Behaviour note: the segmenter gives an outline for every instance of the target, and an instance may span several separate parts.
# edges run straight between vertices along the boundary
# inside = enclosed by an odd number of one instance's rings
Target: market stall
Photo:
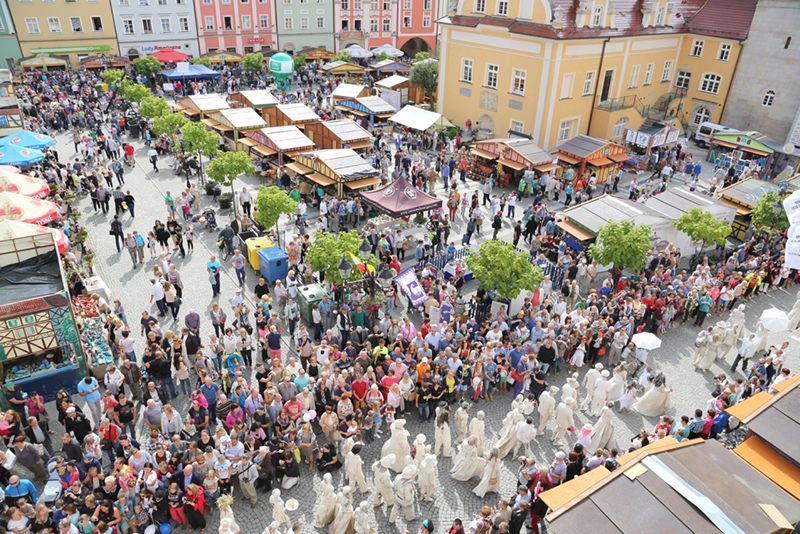
[[[305,56],[306,62],[310,63],[316,60],[322,62],[331,60],[335,57],[335,53],[325,49],[321,48],[307,48],[295,52],[296,55],[301,56]]]
[[[268,91],[264,90],[246,90],[230,94],[228,97],[229,104],[234,108],[243,107],[252,108],[262,115],[265,120],[269,119],[265,109],[279,105],[279,101]]]
[[[408,104],[410,102],[419,104],[424,102],[424,91],[419,87],[411,83],[410,79],[404,76],[396,75],[392,75],[377,81],[374,85],[381,91],[381,95],[387,100],[391,100],[385,96],[386,92],[393,92],[399,95],[401,106]]]
[[[351,100],[340,101],[335,108],[346,113],[350,113],[358,117],[367,118],[368,116],[370,124],[375,124],[376,120],[379,122],[388,120],[399,110],[378,96],[369,96],[367,97],[362,97]]]
[[[230,107],[225,99],[216,94],[197,95],[185,96],[180,99],[179,104],[175,109],[184,113],[190,120],[200,120],[206,118],[209,114],[217,112],[224,109],[230,109]]]
[[[557,146],[554,156],[567,165],[575,170],[573,184],[577,183],[578,179],[583,178],[587,180],[592,173],[596,173],[596,183],[601,184],[613,177],[621,161],[629,159],[625,152],[625,146],[585,135],[579,135]]]
[[[319,70],[321,73],[334,76],[346,76],[356,74],[363,74],[367,68],[364,66],[344,61],[334,61],[321,66]]]
[[[42,199],[46,198],[51,192],[50,188],[46,180],[28,175],[11,173],[0,170],[0,193],[5,192],[19,194],[28,197]]]
[[[479,158],[494,165],[499,164],[501,171],[498,176],[498,186],[503,187],[511,183],[515,188],[525,172],[530,171],[536,173],[536,181],[541,173],[562,169],[559,165],[553,163],[554,157],[531,140],[524,138],[508,138],[504,139],[494,139],[476,142],[471,152],[473,164],[476,164]],[[482,171],[477,173],[473,170],[473,174],[482,175]]]
[[[411,71],[411,65],[399,61],[395,59],[384,59],[369,66],[372,70],[380,75],[391,73],[394,74],[401,72],[407,73]]]
[[[37,69],[41,69],[46,71],[51,70],[67,70],[69,67],[69,63],[68,56],[59,56],[41,55],[24,57],[19,59],[16,63],[22,70],[29,69],[33,70]]]
[[[241,62],[244,56],[235,52],[227,51],[216,51],[214,52],[209,52],[200,56],[200,58],[208,58],[211,64],[237,64]]]
[[[634,156],[630,159],[636,159],[636,167],[642,170],[647,168],[649,158],[651,151],[661,146],[677,142],[682,130],[669,124],[653,123],[651,126],[637,130],[627,129],[624,135],[624,140]],[[625,160],[614,160],[620,162]]]
[[[332,149],[349,148],[356,150],[362,150],[371,147],[374,141],[374,137],[367,131],[350,119],[339,119],[341,120],[325,121],[309,124],[305,129],[305,133],[314,143],[319,149]]]
[[[250,131],[259,130],[267,126],[265,119],[257,112],[251,108],[240,108],[236,109],[226,109],[211,113],[209,117],[201,121],[216,130],[222,135],[229,138],[233,141],[232,145],[235,151],[243,150],[248,151],[252,145],[248,138],[244,137],[245,133]]]
[[[87,374],[83,348],[78,337],[78,328],[71,306],[66,283],[52,234],[47,233],[0,240],[0,333],[0,379],[5,389],[15,384],[24,392],[36,391],[48,401],[54,400],[57,391],[63,388],[74,393],[78,381]],[[24,283],[34,278],[37,283]],[[0,403],[7,408],[4,397]]]
[[[278,127],[264,128],[257,130],[248,132],[246,136],[260,145],[273,150],[278,157],[278,166],[284,166],[285,156],[294,157],[301,152],[311,152],[314,148],[314,142],[295,126],[280,126]]]
[[[266,112],[266,117],[270,127],[287,126],[293,125],[302,129],[306,124],[319,121],[322,119],[310,108],[304,104],[281,104],[266,108],[262,112]]]
[[[88,56],[79,62],[79,66],[88,69],[125,68],[134,63],[127,58],[122,56],[102,54],[98,55]]]
[[[712,135],[709,145],[706,161],[712,162],[716,167],[728,168],[734,167],[736,172],[755,171],[760,168],[759,176],[769,175],[769,169],[775,169],[775,175],[786,166],[787,161],[792,161],[796,167],[796,161],[784,153],[784,145],[756,131],[724,131]],[[788,146],[794,151],[793,144]]]
[[[417,107],[411,105],[407,105],[387,120],[419,131],[425,131],[435,127],[441,129],[455,126],[441,114],[433,112]]]
[[[392,218],[406,218],[417,213],[437,209],[442,207],[443,200],[418,189],[408,182],[402,174],[398,179],[385,186],[375,190],[359,192],[359,197],[368,205]]]
[[[330,96],[331,101],[333,105],[336,105],[339,101],[353,99],[361,97],[365,97],[370,95],[370,90],[367,86],[358,84],[340,83],[333,91]]]
[[[59,219],[61,213],[56,204],[50,201],[27,197],[20,194],[5,192],[0,192],[0,221],[11,220],[33,224],[44,225]]]
[[[759,199],[768,191],[780,191],[778,185],[753,178],[748,178],[724,188],[719,191],[719,197],[722,202],[736,208],[736,215],[732,225],[732,236],[738,239],[743,240],[747,231],[750,226],[751,213],[757,204]]]
[[[379,171],[352,149],[329,149],[327,150],[318,150],[311,153],[302,153],[295,156],[295,161],[315,171],[306,177],[311,180],[323,185],[319,182],[327,182],[326,178],[333,181],[330,185],[335,185],[338,198],[343,198],[345,186],[353,192],[380,184]],[[316,182],[319,178],[317,174],[321,175],[322,180]]]
[[[218,72],[208,68],[203,65],[192,65],[185,62],[176,64],[178,65],[172,70],[162,72],[162,78],[167,81],[172,82],[180,81],[185,82],[189,80],[198,80],[219,78],[222,75]],[[201,95],[204,96],[211,96],[209,95]]]

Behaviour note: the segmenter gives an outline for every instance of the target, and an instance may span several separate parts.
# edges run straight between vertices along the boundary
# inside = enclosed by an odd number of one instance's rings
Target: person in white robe
[[[285,523],[290,526],[291,522],[285,510],[284,503],[281,497],[281,491],[278,489],[274,489],[270,497],[269,501],[272,506],[272,515],[273,521],[276,521],[280,524]]]
[[[475,417],[470,421],[469,430],[470,436],[475,436],[477,440],[478,455],[483,456],[483,445],[485,438],[485,421],[484,423],[485,413],[482,411],[478,411]]]
[[[595,417],[599,415],[600,410],[608,400],[608,394],[612,384],[608,381],[609,371],[605,369],[601,371],[601,377],[596,380],[592,400],[590,413]]]
[[[329,534],[354,534],[353,526],[354,516],[354,512],[352,502],[352,492],[350,486],[343,486],[336,498],[336,512],[334,520],[329,526]]]
[[[527,417],[524,421],[520,421],[515,428],[516,439],[517,441],[513,455],[517,456],[519,449],[524,446],[524,454],[529,457],[533,456],[533,453],[530,448],[530,444],[535,438],[537,434],[536,428],[531,417]]]
[[[614,370],[613,375],[610,381],[610,386],[608,394],[608,401],[615,403],[621,398],[625,391],[627,373],[624,365],[618,365]]]
[[[419,463],[417,483],[420,491],[420,497],[426,501],[432,501],[432,496],[435,492],[436,488],[436,469],[438,461],[435,455],[431,454],[431,449],[429,445],[425,447],[424,456]]]
[[[363,460],[359,454],[361,450],[361,444],[357,443],[347,454],[346,468],[345,472],[348,480],[348,485],[355,490],[357,484],[360,492],[365,494],[368,490],[368,486],[364,478],[363,471]]]
[[[335,489],[332,483],[332,477],[331,473],[325,473],[319,486],[319,496],[318,501],[320,505],[315,514],[314,519],[314,526],[321,529],[334,519],[336,502],[335,495]]]
[[[467,437],[469,418],[467,410],[468,406],[466,403],[462,403],[456,411],[454,417],[455,427],[458,434],[456,440],[456,444],[460,444]]]
[[[587,372],[581,384],[583,387],[587,388],[587,394],[583,403],[581,404],[580,408],[583,412],[588,408],[593,398],[596,381],[601,376],[600,372],[603,368],[603,364],[598,362],[596,365]]]
[[[480,483],[472,490],[478,497],[482,498],[488,493],[492,492],[499,493],[499,484],[501,459],[497,448],[493,448],[485,460],[485,468]]]
[[[476,476],[482,476],[485,461],[477,455],[477,438],[471,437],[458,446],[459,450],[453,461],[453,465],[450,471],[452,479],[466,481]]]
[[[508,415],[510,419],[510,423],[507,430],[502,434],[495,445],[498,449],[502,459],[503,458],[512,452],[516,447],[517,442],[516,433],[516,425],[525,419],[523,415],[519,412],[518,408],[514,408]]]
[[[663,374],[658,374],[652,382],[652,387],[631,407],[644,416],[649,416],[653,417],[662,415],[671,408],[671,389],[667,387]]]
[[[353,526],[355,534],[376,534],[376,529],[370,525],[369,514],[369,503],[363,500],[354,511],[354,517]]]
[[[451,446],[452,438],[449,423],[449,409],[445,406],[438,406],[435,411],[436,416],[435,423],[435,441],[434,454],[438,457],[440,453],[444,458],[448,458],[452,456]]]
[[[542,434],[548,423],[555,411],[556,405],[556,396],[560,389],[556,386],[551,386],[549,392],[546,389],[540,396],[537,410],[538,410],[540,422],[538,429],[538,434]]]
[[[415,488],[414,487],[417,470],[415,466],[411,465],[405,468],[401,473],[396,476],[393,482],[394,503],[389,519],[389,523],[395,523],[401,511],[402,511],[406,520],[411,521],[416,518],[414,503]]]
[[[409,440],[410,433],[404,428],[406,423],[405,419],[397,419],[391,426],[391,435],[383,445],[381,451],[381,456],[384,457],[390,454],[395,454],[395,462],[391,469],[396,472],[402,472],[404,467],[406,458],[410,452]]]
[[[572,400],[568,398],[566,399],[557,406],[554,414],[556,425],[556,430],[551,441],[555,444],[560,444],[569,428],[574,428],[574,415],[572,409],[568,407]]]
[[[394,505],[394,497],[392,487],[392,478],[389,469],[394,464],[395,460],[394,455],[391,454],[373,463],[372,468],[374,476],[374,481],[373,506],[380,506],[382,499],[388,507]]]
[[[594,426],[590,436],[590,442],[587,450],[591,452],[600,449],[612,448],[615,444],[615,429],[612,422],[614,402],[610,402],[601,409],[599,421]]]
[[[562,400],[565,398],[570,397],[573,399],[573,403],[569,406],[574,410],[579,409],[578,397],[578,393],[577,389],[579,385],[578,377],[578,373],[573,373],[573,375],[567,379],[567,382],[562,386],[561,391],[561,396]]]

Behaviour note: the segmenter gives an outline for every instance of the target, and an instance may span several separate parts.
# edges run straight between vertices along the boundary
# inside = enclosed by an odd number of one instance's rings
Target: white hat
[[[402,474],[403,478],[408,479],[412,478],[417,474],[417,470],[416,466],[412,465],[408,465],[403,469]]]
[[[599,370],[603,369],[603,364],[598,362],[598,363],[595,364],[595,369]]]
[[[405,426],[406,422],[406,420],[404,419],[398,419],[393,423],[396,427],[401,428],[402,428]]]
[[[67,414],[75,413],[76,412],[76,408],[74,407],[68,407],[66,411]]]
[[[559,387],[555,386],[551,386],[550,389],[550,393],[554,395],[558,393],[559,391]]]
[[[425,443],[426,439],[426,435],[422,434],[418,434],[415,440],[416,442]]]
[[[604,377],[608,377],[610,373],[609,372],[608,370],[602,370],[601,372],[601,376]]]
[[[393,454],[389,454],[381,459],[380,463],[383,467],[387,468],[391,467],[394,463],[397,457]]]
[[[421,361],[423,363],[428,363],[428,359],[427,357],[423,357]]]
[[[558,451],[555,456],[555,457],[559,459],[563,459],[566,457],[566,453],[565,453],[562,451]]]
[[[574,398],[572,397],[567,397],[562,401],[566,404],[571,404],[574,402]]]

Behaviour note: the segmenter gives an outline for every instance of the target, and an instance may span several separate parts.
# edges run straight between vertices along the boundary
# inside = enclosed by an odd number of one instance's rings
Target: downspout
[[[744,49],[744,40],[739,40],[740,47],[739,52],[734,68],[733,74],[731,80],[727,89],[725,98],[722,104],[722,111],[720,115],[720,125],[723,121],[724,115],[727,105],[729,96],[732,90],[733,85],[735,81],[736,76],[738,72],[738,68]]]
[[[610,38],[606,38],[603,42],[599,64],[598,69],[598,74],[594,89],[592,103],[588,120],[587,135],[590,134],[594,110],[597,102],[597,98],[598,88],[600,85],[601,75],[603,80],[604,80],[602,69],[606,47],[607,43],[610,41]]]

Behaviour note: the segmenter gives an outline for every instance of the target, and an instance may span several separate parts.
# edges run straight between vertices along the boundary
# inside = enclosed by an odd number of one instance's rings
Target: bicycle
[[[228,259],[229,255],[228,247],[227,247],[223,238],[218,241],[218,245],[220,250],[219,255],[221,259],[221,260],[225,261]]]

